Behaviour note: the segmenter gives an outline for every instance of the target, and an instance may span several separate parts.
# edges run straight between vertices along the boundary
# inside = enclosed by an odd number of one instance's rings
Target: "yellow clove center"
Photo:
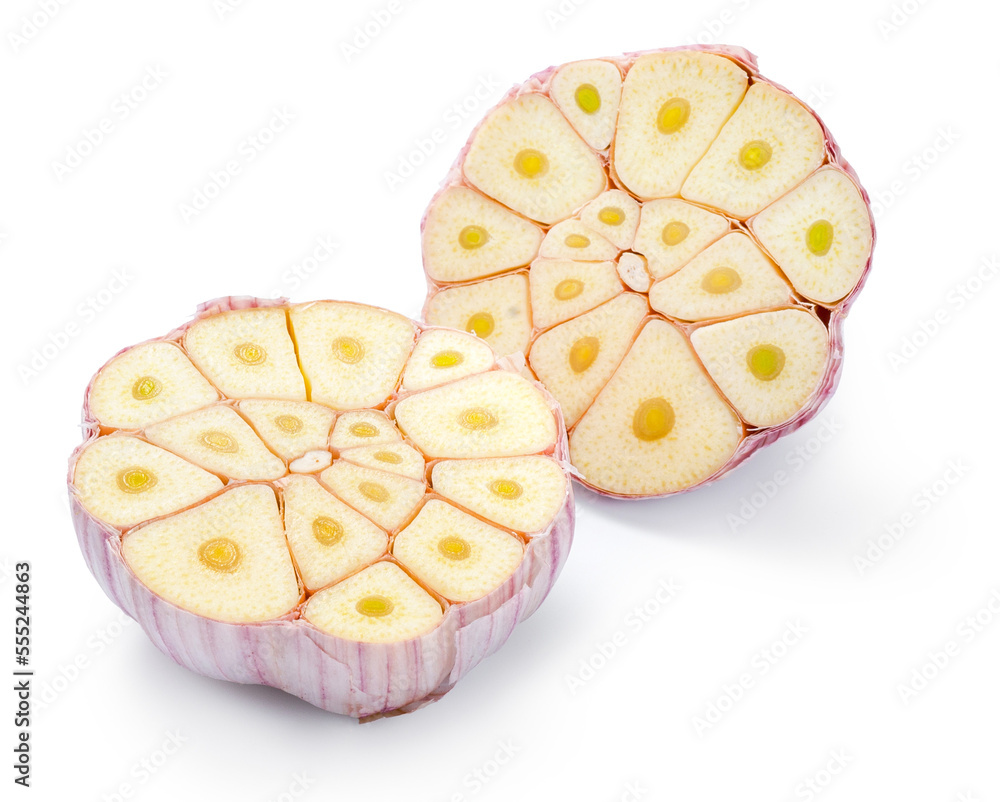
[[[701,285],[703,290],[711,294],[725,294],[734,291],[740,287],[742,283],[741,277],[737,271],[730,267],[723,266],[714,268],[704,275]]]
[[[635,412],[633,419],[633,433],[640,440],[648,442],[658,440],[669,434],[675,424],[675,414],[672,405],[661,397],[645,400]]]
[[[265,362],[266,358],[266,351],[262,346],[248,342],[237,345],[234,349],[234,354],[237,359],[244,364],[250,366],[256,366]]]
[[[680,130],[688,120],[690,115],[690,104],[685,98],[674,97],[666,101],[661,107],[657,115],[656,122],[658,130],[664,134],[673,134]]]
[[[242,554],[238,545],[229,538],[220,537],[208,540],[202,543],[198,550],[199,561],[208,569],[221,573],[235,573],[242,560]]]
[[[619,207],[609,206],[601,209],[598,214],[598,220],[603,223],[610,226],[618,226],[625,220],[625,212]]]
[[[374,425],[368,422],[359,422],[352,425],[349,430],[350,434],[356,437],[363,438],[369,438],[378,435],[379,429]]]
[[[679,244],[687,238],[690,232],[688,225],[679,221],[673,221],[666,224],[663,228],[661,234],[662,241],[668,246],[674,246]]]
[[[383,617],[390,614],[394,608],[393,602],[389,599],[380,595],[369,595],[359,600],[356,605],[357,612],[365,616],[374,618]]]
[[[498,422],[497,418],[487,409],[480,407],[473,407],[467,409],[462,412],[459,418],[459,423],[464,427],[473,431],[482,431],[490,429],[496,426]]]
[[[446,368],[455,366],[460,364],[464,361],[464,357],[461,352],[453,350],[443,350],[434,355],[430,361],[433,368]]]
[[[117,485],[121,491],[132,494],[144,492],[157,484],[157,477],[150,471],[144,468],[138,467],[134,467],[123,470],[117,475]]]
[[[471,333],[475,334],[481,338],[486,338],[494,331],[495,323],[493,316],[486,312],[477,312],[468,319],[466,326],[466,330]]]
[[[575,101],[579,108],[586,114],[594,114],[601,108],[601,99],[599,91],[594,85],[587,83],[583,83],[578,86],[575,93]]]
[[[470,225],[463,228],[459,234],[458,240],[460,245],[463,249],[470,250],[477,249],[486,243],[489,239],[488,232],[483,227],[476,225]]]
[[[811,253],[817,256],[823,256],[827,254],[832,246],[834,238],[834,229],[832,224],[823,218],[814,222],[809,228],[806,235],[806,243],[808,248]]]
[[[362,495],[372,501],[379,503],[383,503],[389,500],[390,496],[389,491],[380,483],[366,481],[359,484],[358,488]]]
[[[523,492],[522,486],[516,481],[509,479],[496,479],[490,486],[490,490],[496,495],[506,500],[512,500],[521,496]]]
[[[771,159],[773,154],[771,146],[766,142],[762,140],[755,140],[745,144],[741,150],[739,156],[739,161],[742,166],[748,170],[758,170],[767,164]]]
[[[343,526],[338,521],[326,516],[320,516],[315,518],[312,524],[312,530],[315,538],[321,545],[328,546],[334,545],[342,539],[344,532]]]
[[[356,338],[345,336],[336,338],[332,345],[335,356],[341,361],[347,364],[355,364],[359,362],[363,359],[365,351],[363,345]]]
[[[548,161],[545,155],[537,150],[528,148],[522,150],[517,153],[514,159],[514,169],[521,175],[528,178],[535,178],[545,173],[548,168]]]
[[[747,365],[752,374],[761,381],[772,381],[780,375],[785,365],[785,354],[781,348],[772,344],[762,344],[750,349],[747,354]]]
[[[288,414],[284,414],[274,418],[274,422],[277,427],[283,431],[290,434],[296,434],[302,430],[303,426],[301,419],[296,416]]]
[[[132,395],[134,399],[141,401],[149,400],[157,396],[162,391],[162,385],[156,378],[149,376],[143,376],[136,380],[132,388]]]
[[[438,544],[438,549],[442,555],[453,560],[463,560],[469,557],[471,553],[471,548],[468,542],[461,538],[456,536],[448,536],[440,540]]]
[[[213,450],[220,453],[236,453],[239,449],[237,441],[227,433],[217,430],[205,431],[201,436],[201,441],[204,445]]]
[[[567,279],[559,282],[554,289],[554,295],[557,300],[563,301],[572,299],[580,295],[584,289],[584,282],[577,279]]]
[[[587,370],[591,366],[598,356],[600,348],[600,342],[598,338],[594,336],[586,336],[577,340],[570,349],[569,356],[569,363],[572,370],[576,373],[581,373]]]

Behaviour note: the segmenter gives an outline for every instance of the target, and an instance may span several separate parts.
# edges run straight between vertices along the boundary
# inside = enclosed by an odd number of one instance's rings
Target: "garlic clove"
[[[553,76],[551,93],[552,98],[574,128],[590,147],[598,151],[608,148],[614,134],[622,88],[622,76],[617,66],[612,62],[599,60],[573,62],[560,67]]]
[[[381,445],[361,446],[341,451],[340,458],[347,462],[396,474],[417,480],[422,480],[425,472],[425,464],[423,456],[410,446],[399,443]]]
[[[513,573],[522,560],[525,545],[518,537],[488,524],[440,500],[432,499],[423,506],[417,516],[394,538],[391,552],[396,559],[432,590],[452,602],[470,602],[482,598],[505,582]]]
[[[394,410],[399,427],[428,458],[472,458],[492,456],[517,456],[543,452],[555,446],[558,431],[545,398],[536,387],[517,376],[503,371],[492,371],[463,379],[401,400]]]
[[[330,437],[330,448],[343,450],[355,447],[399,442],[402,438],[394,424],[384,412],[376,410],[351,410],[338,416]]]
[[[343,460],[338,460],[320,474],[320,481],[334,492],[339,497],[384,529],[390,531],[398,528],[411,518],[416,508],[422,500],[425,492],[425,484],[421,481],[416,481],[396,474],[355,465]]]
[[[681,50],[641,55],[630,67],[625,77],[612,159],[614,171],[625,187],[640,199],[677,195],[685,179],[702,157],[744,96],[748,82],[746,73],[735,63],[720,56],[695,50]]]
[[[552,458],[536,456],[463,460],[445,460],[435,463],[432,472],[432,484],[435,492],[458,505],[501,527],[529,534],[543,531],[557,515],[565,497],[567,480],[563,469]]]
[[[307,402],[286,401],[269,399],[244,399],[237,403],[236,408],[248,421],[268,447],[276,454],[286,460],[292,460],[312,450],[326,449],[335,417],[334,411],[324,406]]]
[[[816,391],[825,372],[829,351],[829,337],[825,326],[812,314],[802,309],[784,309],[776,311],[752,314],[702,327],[692,332],[691,343],[712,378],[746,421],[756,427],[778,426],[791,419]]]
[[[332,464],[333,456],[331,452],[324,449],[322,450],[312,450],[289,462],[289,472],[293,474],[307,474],[318,473],[327,468]]]
[[[425,312],[427,322],[434,326],[444,326],[470,332],[485,340],[500,356],[526,351],[531,338],[531,324],[528,282],[526,274],[518,273],[478,283],[446,288],[435,295],[429,302]]]
[[[325,632],[338,637],[363,643],[389,643],[409,640],[428,633],[442,621],[443,613],[441,605],[397,566],[387,560],[376,563],[338,584],[320,591],[310,598],[303,612],[304,618]]]
[[[219,400],[219,394],[195,367],[185,353],[172,342],[149,342],[126,350],[110,361],[95,378],[88,396],[88,412],[106,428],[134,430],[201,407]]]
[[[638,333],[639,325],[649,312],[645,299],[631,292],[619,296],[588,313],[572,319],[545,332],[533,344],[529,359],[531,369],[559,401],[568,426],[574,426],[616,370]]]
[[[388,538],[386,532],[325,489],[315,478],[304,476],[293,476],[280,489],[283,505],[285,531],[291,551],[306,589],[311,592],[336,582],[374,562],[387,550]]]
[[[423,253],[429,276],[435,281],[456,282],[482,278],[528,264],[537,254],[543,235],[542,229],[479,193],[466,187],[456,187],[443,193],[430,208],[423,229]]]
[[[581,262],[562,259],[539,259],[532,264],[530,274],[531,302],[534,324],[538,329],[545,329],[586,312],[606,302],[623,291],[615,263],[611,261],[593,262]]]
[[[640,205],[636,200],[626,193],[616,188],[603,193],[584,207],[580,215],[582,222],[602,236],[622,251],[632,247],[640,216]]]
[[[127,534],[122,541],[122,556],[139,581],[160,597],[194,613],[219,621],[245,623],[266,621],[289,613],[299,600],[299,586],[285,542],[281,518],[273,488],[261,485],[244,485],[229,489],[205,503],[174,515],[139,527]]]
[[[246,480],[268,480],[280,478],[286,473],[285,463],[268,449],[245,420],[232,407],[217,405],[182,415],[148,427],[145,433],[150,442],[169,450],[211,472],[235,479]]]
[[[800,294],[808,299],[824,304],[837,303],[853,290],[860,280],[872,248],[872,230],[868,222],[868,208],[856,184],[839,168],[823,167],[786,195],[776,201],[750,221],[751,229]]]
[[[223,484],[218,477],[161,448],[132,436],[114,436],[95,440],[87,444],[76,461],[72,478],[81,502],[98,518],[114,526],[126,527],[182,509],[203,499],[222,488]]]
[[[328,302],[295,305],[289,309],[289,319],[300,362],[311,400],[341,410],[378,406],[385,402],[393,392],[413,344],[416,333],[412,322],[400,316],[360,305]]]
[[[652,283],[652,279],[647,266],[647,260],[641,255],[630,251],[624,253],[618,258],[617,271],[622,282],[627,288],[640,293],[648,293]]]
[[[607,189],[607,180],[599,159],[574,130],[552,101],[540,94],[529,93],[504,103],[492,112],[474,134],[464,164],[464,174],[472,185],[514,211],[538,222],[549,224],[569,216],[578,208]]]
[[[645,203],[642,207],[633,249],[647,258],[650,273],[654,280],[671,275],[712,244],[720,239],[732,230],[730,222],[726,217],[678,199],[660,199]]]
[[[701,252],[679,271],[655,283],[650,289],[649,300],[653,309],[677,320],[692,321],[718,318],[789,303],[793,300],[790,290],[773,264],[746,234],[735,232],[725,236]]]
[[[409,391],[421,390],[481,372],[492,366],[495,356],[491,348],[477,337],[461,332],[442,329],[431,329],[423,332],[418,339],[403,375],[402,388]]]
[[[571,219],[556,224],[547,232],[539,250],[539,256],[544,258],[567,259],[582,261],[599,261],[613,259],[618,256],[619,249],[608,240],[580,221]]]
[[[304,401],[306,397],[304,381],[299,369],[284,310],[275,308],[257,308],[231,311],[199,320],[184,333],[184,347],[198,369],[228,398],[241,398],[253,395]]]
[[[681,193],[685,199],[713,206],[736,217],[744,219],[756,213],[781,196],[822,165],[825,154],[825,140],[821,126],[813,115],[791,95],[764,81],[751,86],[741,104],[684,183]]]
[[[744,433],[741,422],[709,381],[680,330],[666,321],[654,320],[647,322],[616,372],[573,430],[570,440],[572,462],[588,480],[611,492],[629,496],[662,494],[689,486],[712,477],[733,455]]]

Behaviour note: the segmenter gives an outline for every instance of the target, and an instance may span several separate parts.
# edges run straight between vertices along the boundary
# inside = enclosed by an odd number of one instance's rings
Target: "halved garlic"
[[[875,229],[866,194],[827,130],[808,106],[760,74],[753,54],[738,48],[706,45],[574,62],[538,73],[504,98],[474,133],[445,185],[428,207],[423,229],[429,320],[475,331],[503,355],[521,358],[561,403],[570,431],[571,456],[578,480],[598,492],[628,497],[670,494],[719,478],[761,447],[814,417],[835,389],[843,362],[843,321],[871,265]],[[435,255],[443,250],[438,220],[447,216],[453,251],[459,231],[484,224],[485,213],[454,201],[463,191],[505,206],[513,219],[532,221],[504,239],[504,248],[518,259],[482,259],[471,272],[442,273]],[[777,369],[779,347],[786,356],[782,374],[769,380],[754,375]],[[753,331],[773,331],[773,341],[751,342]]]
[[[572,539],[572,493],[566,474],[567,438],[557,406],[541,387],[500,365],[484,342],[467,333],[419,326],[386,310],[330,301],[299,305],[232,298],[206,304],[192,323],[164,339],[125,351],[98,372],[88,389],[85,442],[70,459],[70,506],[86,562],[110,598],[143,626],[155,644],[178,663],[208,676],[278,686],[328,710],[359,717],[411,710],[439,697],[505,640],[513,625],[533,613],[552,587]],[[194,366],[212,370],[214,382],[239,394],[238,402],[220,397]],[[493,504],[467,486],[473,476],[498,488]],[[287,378],[285,345],[291,346],[299,382]],[[130,392],[135,385],[158,403],[149,406]],[[300,385],[307,397],[272,397]],[[239,362],[234,342],[250,343]],[[254,397],[253,377],[261,380],[261,397]],[[193,343],[199,352],[193,360],[185,352]]]

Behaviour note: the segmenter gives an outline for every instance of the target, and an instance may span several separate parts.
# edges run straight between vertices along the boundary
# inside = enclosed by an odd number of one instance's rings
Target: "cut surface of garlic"
[[[572,494],[567,475],[567,440],[558,406],[542,387],[498,362],[492,350],[476,336],[456,330],[423,327],[384,309],[331,301],[302,304],[232,298],[206,304],[192,323],[166,338],[125,350],[103,367],[91,382],[85,412],[86,440],[70,460],[69,489],[74,518],[87,563],[113,601],[142,623],[158,646],[180,664],[210,676],[276,685],[324,708],[361,717],[414,708],[445,693],[459,677],[499,646],[512,626],[538,608],[556,578],[572,538]]]
[[[429,286],[425,315],[430,323],[465,329],[504,355],[524,354],[529,369],[561,403],[569,429],[571,459],[579,481],[598,492],[623,497],[667,496],[715,480],[777,437],[808,422],[830,398],[843,366],[843,321],[870,268],[874,242],[873,215],[858,178],[815,113],[789,92],[761,75],[753,55],[738,47],[700,46],[573,62],[541,72],[507,95],[473,132],[441,191],[430,203],[423,225],[424,263]],[[497,231],[494,257],[485,249]],[[477,256],[468,254],[472,231]]]

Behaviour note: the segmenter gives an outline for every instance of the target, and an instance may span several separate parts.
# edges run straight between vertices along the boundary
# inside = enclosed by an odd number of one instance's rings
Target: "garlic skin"
[[[866,283],[871,267],[876,235],[870,199],[855,171],[843,156],[831,132],[813,109],[784,87],[759,73],[756,56],[744,48],[720,45],[694,45],[650,50],[557,65],[543,70],[513,88],[488,110],[469,136],[428,206],[421,224],[424,240],[424,269],[428,293],[422,314],[424,320],[440,320],[443,294],[457,290],[471,293],[490,282],[511,281],[516,277],[527,282],[536,265],[546,265],[546,244],[554,228],[569,223],[588,222],[593,230],[608,236],[588,207],[597,200],[589,201],[578,207],[572,216],[553,223],[522,210],[516,217],[538,225],[544,239],[541,249],[514,269],[503,266],[479,277],[465,274],[453,279],[443,274],[436,256],[440,249],[436,227],[442,206],[451,202],[455,192],[470,192],[489,199],[487,191],[474,183],[479,176],[469,174],[467,163],[477,138],[496,110],[526,95],[554,98],[560,92],[567,95],[560,74],[578,65],[614,65],[620,73],[619,82],[642,57],[680,52],[717,55],[738,65],[747,75],[750,87],[761,84],[762,91],[778,90],[796,100],[819,128],[822,145],[822,162],[805,177],[759,210],[744,214],[724,213],[735,230],[752,236],[767,258],[777,262],[777,256],[761,244],[765,238],[756,225],[782,201],[797,192],[811,179],[825,171],[843,176],[859,192],[871,237],[863,264],[849,290],[831,301],[815,300],[794,288],[786,277],[792,298],[775,306],[758,308],[738,314],[754,314],[768,309],[795,308],[809,312],[826,327],[828,338],[828,354],[822,373],[811,394],[793,416],[775,426],[755,427],[732,409],[744,429],[737,446],[719,468],[682,488],[663,492],[618,492],[588,478],[570,455],[576,481],[597,493],[619,499],[658,498],[686,492],[719,480],[759,450],[810,422],[824,407],[840,384],[844,355],[844,324],[847,314]],[[617,138],[593,140],[582,126],[576,131],[602,160],[610,182],[600,197],[614,193],[625,196],[626,182],[615,172]],[[622,240],[618,269],[624,292],[648,293],[652,282],[640,272],[644,260],[630,251],[632,240]],[[522,350],[528,354],[545,334],[558,330],[549,320],[535,321],[533,308],[524,317]],[[675,320],[676,327],[687,337],[698,328],[731,318],[732,314],[706,320]],[[659,195],[639,200],[644,206],[665,202]],[[665,319],[653,309],[646,320]],[[630,220],[632,212],[623,206],[618,210]],[[570,439],[578,421],[569,419]],[[668,197],[687,198],[683,191]],[[595,264],[588,255],[581,264]],[[649,263],[654,282],[658,279]],[[630,193],[628,202],[637,203]]]
[[[84,448],[103,434],[86,401],[82,412],[85,439],[70,458],[68,480],[71,515],[86,564],[108,597],[140,625],[152,642],[171,659],[192,671],[220,680],[274,686],[329,711],[361,719],[415,710],[443,696],[472,668],[503,645],[516,625],[535,612],[550,591],[567,557],[573,539],[574,515],[572,483],[568,482],[562,507],[543,532],[532,533],[519,566],[499,587],[474,602],[448,605],[441,624],[423,636],[393,643],[355,642],[332,636],[301,617],[305,593],[291,612],[275,620],[249,624],[234,624],[202,617],[168,602],[141,583],[122,557],[122,532],[87,512],[72,481],[77,461]],[[192,322],[224,311],[283,305],[286,301],[231,296],[202,304]],[[558,430],[555,446],[548,454],[568,470],[566,437],[560,409],[546,393]],[[191,322],[161,339],[176,342],[181,338]],[[500,361],[492,368],[514,372],[511,364]],[[390,402],[409,396],[405,391],[394,393]],[[419,333],[431,327],[416,327]]]

